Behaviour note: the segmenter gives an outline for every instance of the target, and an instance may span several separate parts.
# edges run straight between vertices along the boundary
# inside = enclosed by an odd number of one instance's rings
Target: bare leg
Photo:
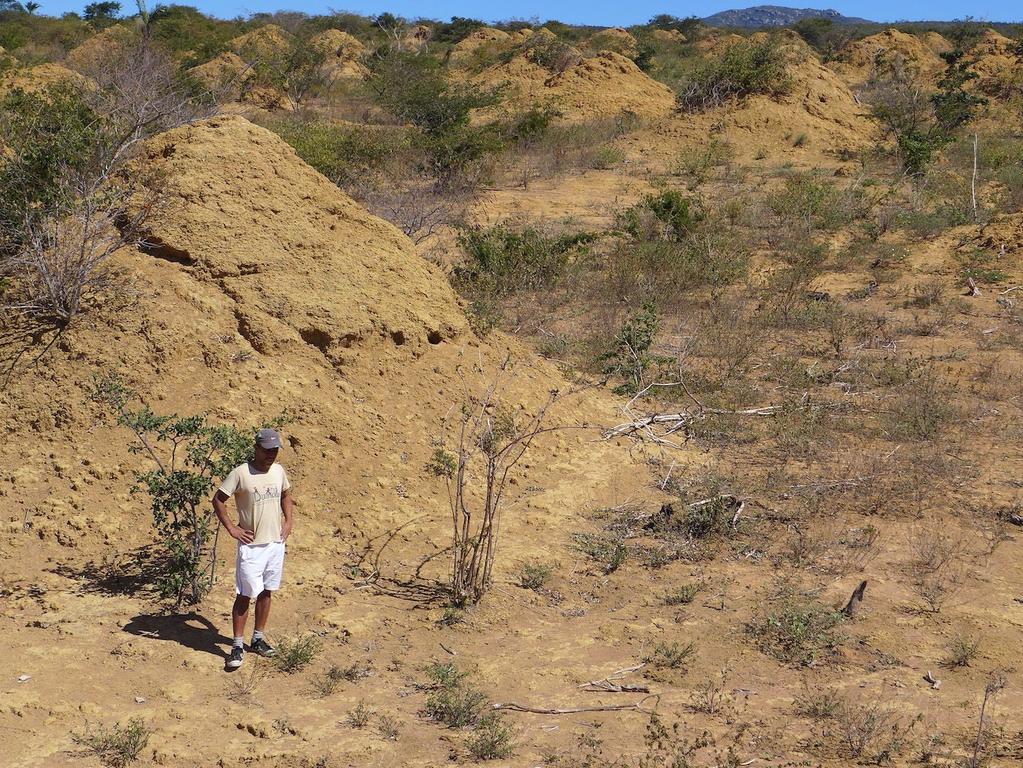
[[[255,629],[262,632],[265,628],[269,617],[271,604],[272,592],[268,590],[263,590],[256,599],[255,616]]]
[[[250,598],[240,594],[236,596],[232,611],[233,637],[243,637],[249,608]],[[259,611],[257,598],[257,621],[258,619]]]

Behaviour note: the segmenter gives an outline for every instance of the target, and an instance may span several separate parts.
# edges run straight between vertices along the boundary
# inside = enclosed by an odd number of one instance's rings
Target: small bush
[[[364,701],[360,701],[348,714],[346,719],[349,725],[354,728],[360,729],[367,726],[373,713]]]
[[[298,638],[285,638],[281,639],[274,655],[271,660],[278,670],[289,674],[299,671],[307,666],[320,652],[322,644],[318,636],[311,634]]]
[[[478,689],[467,683],[468,673],[460,670],[452,663],[430,665],[426,671],[434,690],[427,699],[425,709],[430,717],[453,728],[462,728],[472,726],[480,722],[488,698]]]
[[[589,233],[556,236],[534,228],[514,230],[502,225],[490,227],[475,227],[462,230],[458,237],[459,245],[468,258],[466,264],[457,266],[454,271],[455,283],[468,289],[501,295],[520,290],[534,290],[549,287],[560,277],[573,255],[596,237]]]
[[[543,588],[549,580],[553,573],[553,569],[550,565],[537,562],[523,564],[519,577],[519,584],[522,588],[537,591]]]
[[[950,668],[958,668],[969,667],[971,662],[976,658],[979,648],[979,641],[973,638],[969,638],[959,635],[954,638],[948,647],[948,655],[943,663]]]
[[[692,642],[682,643],[674,641],[670,643],[659,643],[643,658],[644,662],[658,669],[686,670],[696,655],[696,645]]]
[[[749,631],[756,639],[762,650],[782,662],[787,664],[810,665],[819,661],[839,645],[840,639],[835,629],[845,618],[840,612],[818,603],[794,597],[785,598],[781,605],[772,608],[749,624]]]
[[[956,409],[946,388],[932,372],[910,383],[899,397],[893,402],[887,431],[895,438],[921,441],[934,439],[945,429],[956,414]]]
[[[330,123],[287,118],[270,120],[263,124],[290,144],[302,159],[340,187],[348,189],[357,184],[365,184],[368,176],[378,172],[397,156],[411,150],[411,136],[407,131],[399,128]]]
[[[513,755],[512,728],[496,713],[489,713],[482,717],[467,739],[466,744],[470,754],[477,760],[503,759]]]
[[[435,692],[428,697],[425,708],[430,717],[453,728],[462,728],[474,725],[480,720],[487,701],[486,696],[475,687],[460,685],[453,688],[443,688]]]
[[[698,593],[702,589],[703,585],[698,583],[690,583],[666,594],[663,599],[665,604],[671,606],[687,605],[692,603]]]
[[[756,94],[779,95],[786,93],[791,88],[791,79],[788,74],[785,56],[779,39],[772,37],[762,41],[743,41],[730,46],[719,59],[707,62],[684,80],[678,88],[678,101],[681,109],[688,112],[703,111],[723,104],[734,99]]]
[[[634,394],[642,389],[649,370],[660,363],[661,359],[650,351],[660,326],[660,320],[653,305],[646,304],[630,316],[622,325],[610,344],[610,348],[596,359],[607,382],[613,379],[622,381],[613,390],[619,394]]]
[[[341,681],[345,679],[344,670],[336,665],[332,665],[328,670],[313,679],[311,684],[314,692],[319,698],[324,698],[330,695],[334,692]]]
[[[131,718],[124,727],[118,722],[110,728],[101,728],[81,734],[72,734],[72,738],[75,743],[86,747],[91,750],[104,765],[113,768],[123,768],[137,761],[140,755],[147,745],[152,732],[144,723],[141,718]]]
[[[628,558],[629,549],[622,539],[605,534],[596,534],[583,533],[574,535],[576,549],[589,557],[600,565],[603,572],[608,575],[618,570]]]
[[[842,697],[836,690],[828,688],[819,688],[811,691],[804,683],[804,691],[795,701],[795,710],[798,715],[815,720],[824,720],[833,718],[840,711],[843,701]]]
[[[397,719],[387,715],[381,715],[378,720],[377,729],[380,736],[384,739],[390,741],[397,741],[401,732],[401,726]]]

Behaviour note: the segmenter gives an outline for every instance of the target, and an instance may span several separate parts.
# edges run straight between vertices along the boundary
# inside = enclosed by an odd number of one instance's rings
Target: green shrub
[[[395,49],[390,49],[376,57],[372,63],[372,74],[368,82],[380,104],[400,120],[416,126],[433,135],[440,135],[455,128],[468,126],[471,111],[498,103],[500,99],[500,90],[484,90],[471,85],[450,83],[446,76],[440,61],[433,57]]]
[[[665,604],[670,606],[687,605],[692,603],[698,593],[702,588],[703,585],[698,583],[690,583],[680,587],[673,591],[666,594],[663,599]]]
[[[481,720],[488,699],[481,691],[465,682],[466,673],[456,671],[433,677],[438,687],[426,700],[425,709],[430,717],[453,728],[463,728],[475,725]]]
[[[534,290],[551,287],[562,274],[573,254],[578,252],[596,237],[589,233],[556,236],[533,228],[513,230],[503,225],[491,227],[474,227],[459,231],[458,242],[467,257],[467,264],[456,266],[454,273],[456,284],[472,291],[504,295],[519,290]]]
[[[481,718],[465,742],[471,756],[478,760],[504,759],[513,755],[512,728],[496,713],[488,713]]]
[[[365,182],[367,176],[379,171],[397,155],[408,153],[411,142],[408,132],[401,129],[310,121],[288,118],[267,120],[263,125],[277,134],[293,147],[302,159],[337,185],[346,188],[355,183]]]
[[[364,701],[360,701],[347,715],[347,720],[350,726],[357,729],[365,728],[369,722],[372,715],[372,711]]]
[[[136,762],[147,745],[152,731],[138,717],[130,719],[123,727],[119,722],[110,728],[100,728],[81,734],[72,734],[72,741],[91,750],[104,765],[110,768],[122,768]]]
[[[552,566],[543,563],[535,562],[523,564],[519,577],[519,584],[522,588],[537,591],[543,588],[549,580],[553,572]]]
[[[575,548],[599,564],[605,574],[611,574],[620,568],[628,558],[629,551],[627,545],[619,538],[603,534],[578,533],[573,535]]]
[[[578,51],[566,43],[556,38],[552,39],[538,35],[526,42],[526,57],[532,62],[554,74],[563,72],[580,61],[581,57]]]
[[[779,604],[772,605],[749,625],[749,630],[762,650],[783,663],[803,665],[812,665],[839,646],[840,640],[835,628],[845,619],[842,613],[819,603],[788,594]]]
[[[209,424],[205,416],[157,415],[144,403],[131,410],[138,397],[115,373],[94,377],[89,393],[90,398],[107,409],[119,425],[131,431],[138,442],[130,450],[152,457],[155,467],[146,472],[135,472],[135,491],[145,489],[150,498],[150,508],[163,551],[155,581],[164,597],[174,599],[177,609],[184,603],[199,604],[212,588],[215,559],[211,546],[218,524],[208,502],[217,479],[226,476],[231,469],[250,459],[257,429],[242,430],[230,425]],[[281,427],[288,419],[283,415],[263,426]]]
[[[0,98],[0,144],[6,148],[0,156],[0,257],[12,253],[20,244],[26,218],[33,219],[70,204],[67,185],[59,183],[67,175],[83,172],[94,159],[96,149],[102,138],[101,119],[88,105],[80,92],[71,85],[54,84],[35,94],[16,88]]]
[[[622,380],[613,390],[620,394],[634,394],[642,389],[649,369],[660,363],[661,358],[650,352],[660,326],[660,320],[653,305],[646,304],[629,317],[622,325],[605,352],[596,359],[606,382],[615,379]]]
[[[787,178],[783,189],[769,196],[767,202],[768,206],[773,213],[785,221],[799,221],[808,230],[818,229],[835,230],[864,215],[862,196],[857,189],[837,190],[832,183],[806,174],[797,174]]]
[[[280,671],[290,674],[299,671],[307,666],[319,653],[322,647],[322,642],[318,636],[311,634],[296,638],[282,638],[279,642],[275,653],[271,658],[273,664]]]
[[[668,189],[658,193],[649,194],[639,203],[631,207],[618,216],[617,227],[634,238],[640,240],[662,240],[680,241],[694,232],[705,217],[703,212],[696,201],[677,190]]]
[[[756,94],[781,95],[791,88],[791,79],[787,72],[785,55],[778,38],[771,37],[761,41],[750,40],[736,43],[728,48],[717,60],[706,62],[680,84],[678,88],[678,98],[680,109],[689,112],[702,111],[725,103],[733,99]]]
[[[685,670],[696,656],[696,648],[695,643],[691,642],[682,643],[675,641],[669,643],[657,643],[649,653],[644,656],[643,661],[659,669]]]

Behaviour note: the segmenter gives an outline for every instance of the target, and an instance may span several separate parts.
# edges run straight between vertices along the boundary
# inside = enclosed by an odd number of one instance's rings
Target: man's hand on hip
[[[254,532],[237,526],[230,529],[229,530],[230,535],[241,543],[246,544],[250,544],[254,539]]]

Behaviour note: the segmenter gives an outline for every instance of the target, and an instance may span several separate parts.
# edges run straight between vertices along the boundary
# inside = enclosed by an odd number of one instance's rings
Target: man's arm
[[[286,541],[292,531],[294,519],[293,512],[293,500],[289,489],[282,491],[281,500],[281,506],[284,518],[282,529],[282,540]]]
[[[248,544],[252,542],[254,537],[254,532],[242,528],[232,523],[228,515],[226,503],[230,497],[226,495],[223,491],[218,490],[212,500],[212,504],[216,515],[218,519],[230,535],[241,543]]]

